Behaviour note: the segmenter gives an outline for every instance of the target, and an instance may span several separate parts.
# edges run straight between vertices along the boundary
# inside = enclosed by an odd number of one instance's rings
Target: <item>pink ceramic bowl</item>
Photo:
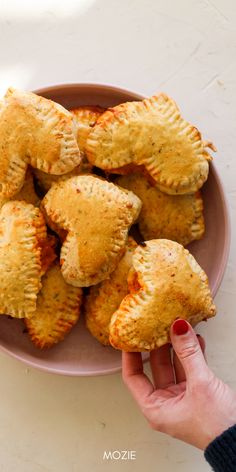
[[[74,376],[88,376],[114,373],[121,370],[121,353],[110,347],[104,347],[90,335],[85,326],[82,317],[77,325],[63,342],[49,350],[42,352],[34,347],[24,330],[23,321],[10,319],[2,315],[0,319],[0,346],[1,350],[33,367],[49,372]],[[205,213],[206,231],[204,238],[191,244],[189,248],[197,260],[207,273],[213,295],[215,295],[220,285],[227,262],[230,242],[230,232],[229,217],[223,188],[216,170],[211,163],[209,179],[203,188],[203,193]],[[71,84],[48,87],[36,91],[38,94],[62,104],[66,108],[71,109],[81,105],[99,105],[103,107],[113,106],[126,101],[143,99],[142,96],[129,91],[111,86],[91,84]],[[149,358],[146,353],[143,358]]]

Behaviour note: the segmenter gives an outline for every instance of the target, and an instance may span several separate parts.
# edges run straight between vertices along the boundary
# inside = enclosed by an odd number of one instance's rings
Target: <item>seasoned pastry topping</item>
[[[169,194],[178,194],[193,193],[201,187],[208,177],[209,166],[208,162],[211,158],[206,150],[207,146],[214,149],[213,144],[202,141],[200,132],[181,117],[178,107],[173,100],[161,92],[157,95],[139,102],[128,102],[109,109],[99,117],[87,140],[86,153],[91,163],[108,171],[132,164],[143,165],[156,183],[160,190]]]
[[[30,336],[34,344],[40,348],[48,348],[63,340],[66,335],[78,321],[80,313],[80,309],[82,298],[82,289],[66,284],[62,276],[59,265],[55,263],[42,278],[42,287],[37,299],[37,307],[33,316],[29,319],[25,319],[25,323]]]
[[[34,189],[34,185],[32,173],[30,169],[28,169],[26,173],[25,180],[23,186],[19,192],[12,197],[11,198],[3,197],[0,196],[0,209],[1,209],[3,205],[7,202],[11,200],[25,201],[25,202],[33,204],[35,206],[39,206],[40,202],[40,200]]]
[[[69,172],[80,163],[81,159],[75,134],[76,132],[72,114],[61,106],[54,102],[29,92],[23,92],[9,88],[1,103],[0,114],[0,196],[5,197],[11,197],[19,191],[23,185],[26,171],[28,164],[45,172],[55,174],[63,174]]]
[[[185,246],[194,240],[201,239],[204,233],[203,201],[199,191],[193,194],[179,195],[169,195],[160,191],[157,187],[151,185],[145,176],[137,173],[116,178],[116,183],[122,187],[132,191],[139,197],[142,202],[142,208],[138,220],[140,232],[145,240],[164,238],[176,241]]]
[[[99,107],[80,107],[71,111],[72,116],[73,114],[75,124],[76,134],[77,140],[81,155],[81,161],[80,165],[76,167],[71,171],[63,175],[59,175],[49,174],[38,169],[34,169],[34,174],[41,189],[46,192],[50,189],[53,183],[67,180],[69,178],[78,175],[87,174],[92,173],[92,169],[93,167],[88,161],[85,154],[85,144],[92,127],[95,123],[100,115],[103,113],[104,109]]]
[[[136,220],[141,208],[141,202],[134,194],[113,184],[94,176],[76,176],[64,182],[54,184],[42,201],[42,207],[49,225],[56,231],[58,227],[68,232],[61,250],[61,269],[66,282],[76,286],[87,286],[94,285],[107,278],[116,267],[124,252],[129,228]]]
[[[36,302],[38,293],[41,287],[41,277],[44,270],[42,258],[42,246],[47,242],[47,236],[46,227],[43,216],[39,209],[28,203],[17,201],[13,201],[5,204],[2,208],[0,214],[0,313],[10,315],[17,318],[28,318],[32,316],[36,308]],[[52,260],[52,254],[47,264],[48,265]]]
[[[112,316],[110,324],[110,342],[115,348],[127,351],[149,351],[157,348],[169,342],[169,332],[172,322],[178,318],[187,319],[193,326],[199,322],[215,315],[216,311],[209,289],[207,276],[187,249],[175,242],[163,239],[146,241],[146,246],[137,248],[133,253],[132,264],[128,277],[129,294],[124,298],[116,312]]]
[[[109,278],[97,285],[90,288],[90,292],[86,299],[85,307],[86,321],[87,326],[92,335],[105,345],[109,345],[109,326],[112,314],[117,310],[122,300],[128,294],[128,287],[127,278],[132,262],[132,255],[137,245],[133,239],[129,236],[125,252],[114,271],[110,274]]]
[[[75,109],[71,110],[72,115],[74,116],[76,129],[77,129],[77,140],[81,153],[86,154],[86,149],[85,151],[87,139],[93,126],[94,126],[97,120],[100,116],[106,109],[96,106],[82,106]]]

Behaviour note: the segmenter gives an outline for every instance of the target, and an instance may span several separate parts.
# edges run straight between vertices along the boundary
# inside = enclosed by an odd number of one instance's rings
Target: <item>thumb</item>
[[[205,360],[202,350],[196,335],[193,329],[190,324],[186,320],[182,319],[178,319],[172,324],[170,333],[172,345],[174,350],[182,365],[184,369],[187,381],[196,380],[196,378],[203,377],[208,374],[208,367]]]

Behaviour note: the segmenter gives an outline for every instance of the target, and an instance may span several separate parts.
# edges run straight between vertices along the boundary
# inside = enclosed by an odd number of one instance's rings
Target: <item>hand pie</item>
[[[160,190],[169,194],[178,194],[193,193],[199,189],[207,179],[209,167],[208,162],[211,158],[205,148],[208,146],[214,149],[212,143],[204,143],[198,130],[182,118],[178,108],[174,101],[165,94],[161,93],[157,95],[139,102],[128,102],[109,109],[102,114],[91,131],[87,140],[86,153],[91,163],[96,166],[108,171],[124,167],[132,169],[132,165],[143,165],[153,179]]]
[[[116,179],[116,183],[122,187],[132,191],[139,197],[142,202],[142,208],[138,220],[139,228],[144,240],[157,239],[161,238],[173,240],[178,242],[185,246],[194,240],[201,239],[204,233],[203,201],[199,190],[196,194],[176,195],[169,195],[162,192],[155,187],[151,185],[147,179],[143,175],[135,173],[135,174],[119,177]]]
[[[58,342],[63,340],[66,335],[76,323],[79,319],[81,300],[82,302],[82,289],[66,284],[62,276],[59,265],[56,264],[49,269],[42,279],[42,288],[37,299],[37,307],[33,316],[29,319],[24,319],[31,339],[36,346],[42,349],[51,347]]]
[[[22,200],[35,206],[39,206],[40,200],[35,191],[34,186],[33,178],[32,174],[28,168],[25,178],[25,180],[23,186],[19,192],[9,199],[10,198],[2,197],[0,195],[0,210],[4,204],[10,200],[15,200],[22,201]]]
[[[61,249],[61,270],[66,282],[76,286],[87,286],[94,285],[107,278],[116,267],[124,252],[129,228],[137,218],[141,207],[141,202],[133,193],[120,188],[109,182],[93,176],[86,175],[72,178],[64,182],[54,184],[44,198],[42,204],[49,226],[65,230],[67,234]]]
[[[17,318],[28,318],[32,316],[36,309],[36,303],[37,295],[41,287],[41,277],[54,257],[50,242],[48,242],[45,223],[42,214],[39,209],[28,203],[17,201],[13,201],[5,204],[2,208],[0,214],[0,313],[10,315]]]
[[[75,127],[72,114],[58,104],[29,92],[23,92],[9,88],[0,106],[0,195],[9,198],[18,192],[23,185],[25,176],[26,169],[28,164],[45,172],[56,174],[63,174],[70,171],[79,164],[81,159],[75,135]]]
[[[84,106],[70,111],[73,116],[75,121],[75,123],[77,140],[81,155],[81,161],[80,165],[67,174],[57,175],[49,174],[37,169],[34,170],[34,173],[37,180],[38,184],[43,191],[46,192],[50,189],[53,183],[66,180],[71,177],[78,175],[92,173],[92,166],[87,160],[85,156],[85,144],[92,127],[95,123],[100,115],[103,113],[104,109],[99,107],[92,107]]]
[[[168,240],[160,239],[146,242],[146,247],[137,247],[132,258],[133,264],[128,276],[129,293],[122,301],[117,311],[113,314],[110,324],[110,342],[113,347],[126,351],[149,351],[160,347],[169,341],[169,332],[172,322],[179,318],[184,318],[194,325],[215,315],[216,309],[213,303],[206,275],[189,251],[179,244]]]
[[[85,306],[86,323],[87,327],[93,336],[104,345],[110,345],[109,338],[109,326],[112,314],[117,310],[123,298],[127,295],[128,291],[127,277],[132,263],[132,255],[137,245],[133,239],[129,236],[125,253],[119,262],[115,270],[111,273],[109,278],[98,285],[91,287],[89,294],[86,299]]]

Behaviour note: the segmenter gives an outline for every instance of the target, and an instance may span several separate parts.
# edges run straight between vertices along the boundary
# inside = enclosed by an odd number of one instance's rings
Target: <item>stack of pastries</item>
[[[212,143],[203,141],[198,130],[182,118],[175,102],[162,93],[142,101],[124,103],[106,110],[99,107],[85,106],[69,111],[58,104],[35,94],[9,88],[0,104],[0,314],[23,319],[32,342],[39,348],[48,348],[61,341],[77,322],[82,311],[86,319],[86,325],[92,335],[102,344],[126,351],[150,351],[168,342],[170,324],[179,317],[185,318],[193,325],[214,316],[216,311],[209,288],[207,276],[185,246],[204,235],[203,203],[200,189],[208,177],[210,156],[208,149],[214,150]]]

